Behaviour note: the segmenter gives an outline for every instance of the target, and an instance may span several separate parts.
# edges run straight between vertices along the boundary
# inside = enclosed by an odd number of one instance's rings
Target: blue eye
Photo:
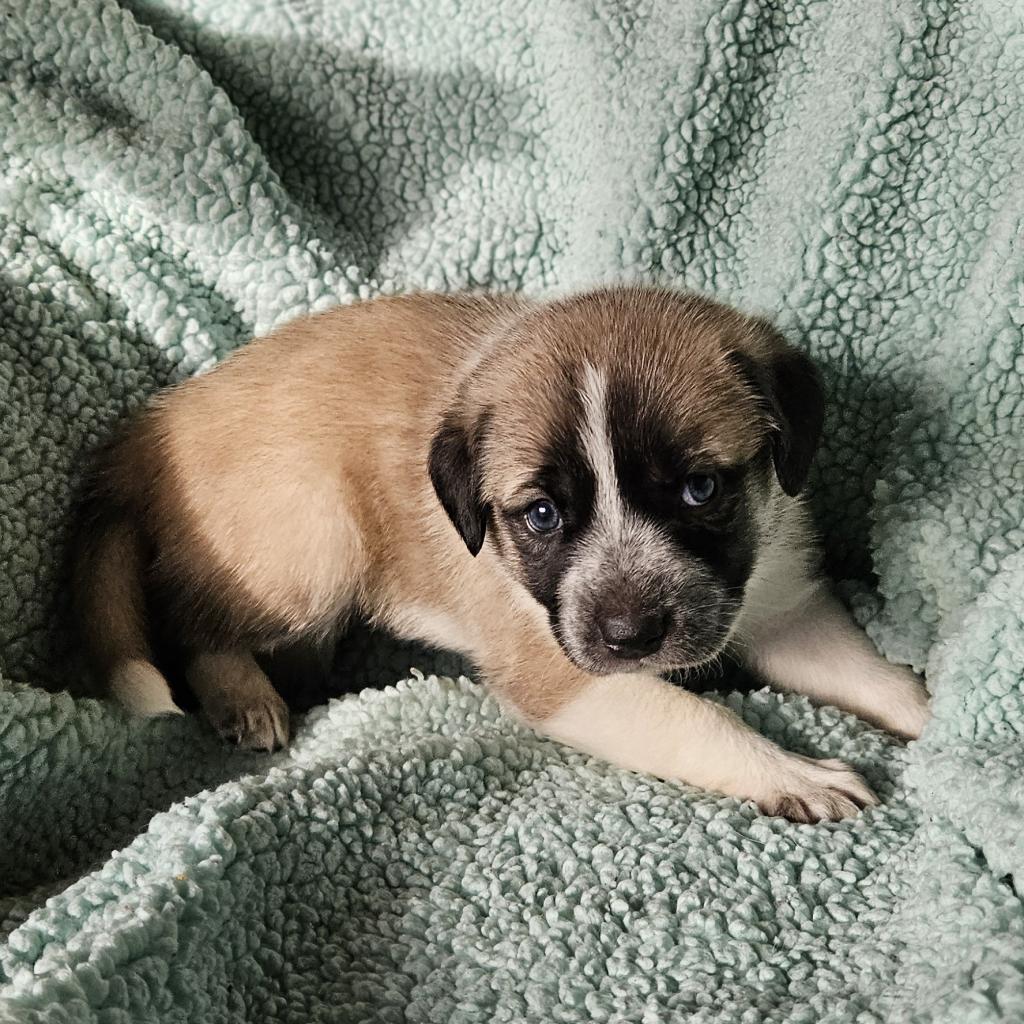
[[[682,497],[685,504],[695,507],[706,505],[714,496],[717,490],[717,482],[714,475],[699,473],[689,475],[685,478]]]
[[[541,499],[531,504],[526,511],[525,516],[528,526],[537,533],[548,533],[558,529],[561,525],[561,517],[557,508],[551,501]]]

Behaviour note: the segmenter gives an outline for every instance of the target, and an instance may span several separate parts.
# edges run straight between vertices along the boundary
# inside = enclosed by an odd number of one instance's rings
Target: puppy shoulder
[[[737,632],[748,632],[755,624],[777,619],[803,605],[821,584],[820,553],[806,506],[800,497],[788,497],[776,486],[763,527],[760,545],[746,589]]]

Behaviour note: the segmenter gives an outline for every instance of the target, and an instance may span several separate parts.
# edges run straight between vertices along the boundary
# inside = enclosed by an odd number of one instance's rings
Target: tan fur
[[[147,545],[154,555],[152,578],[190,587],[228,620],[257,623],[269,648],[299,636],[329,635],[351,608],[397,633],[460,650],[479,665],[482,676],[511,711],[541,728],[550,720],[571,740],[578,725],[571,712],[595,679],[569,661],[553,635],[545,611],[510,574],[495,545],[504,543],[502,528],[474,559],[439,504],[426,469],[430,445],[441,419],[457,406],[466,415],[486,412],[495,422],[481,458],[487,499],[504,503],[526,488],[543,440],[537,430],[564,413],[550,384],[571,367],[625,367],[642,392],[670,407],[689,448],[725,465],[743,464],[761,450],[769,423],[725,354],[738,347],[761,359],[779,342],[756,321],[703,299],[640,289],[620,289],[551,306],[532,306],[520,298],[416,295],[350,306],[298,321],[246,346],[214,370],[163,393],[117,439],[96,474],[96,501],[121,510],[83,546],[78,599],[100,670],[109,676],[118,665],[150,657],[143,633],[139,553]],[[189,675],[210,715],[257,747],[282,743],[284,726],[269,683],[246,650],[233,646],[225,626],[225,651],[192,650]],[[135,699],[139,708],[163,705],[163,693]],[[788,794],[768,787],[771,806],[783,806]],[[615,687],[602,691],[602,709],[614,708]],[[782,501],[799,520],[798,502]],[[757,795],[737,782],[736,795]],[[258,726],[247,725],[259,704]],[[791,766],[794,780],[808,774]]]

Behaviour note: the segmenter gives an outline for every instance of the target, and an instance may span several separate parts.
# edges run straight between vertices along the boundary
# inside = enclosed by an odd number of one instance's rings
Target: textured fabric
[[[1024,866],[1024,507],[1022,202],[1024,154],[1024,14],[1011,2],[568,0],[0,0],[0,913],[9,939],[0,950],[0,1021],[475,1021],[980,1022],[1024,1019],[1024,916],[1014,887]],[[795,751],[849,758],[880,792],[884,804],[847,823],[809,827],[759,817],[751,806],[610,768],[515,727],[470,682],[430,677],[336,701],[307,715],[290,752],[268,758],[225,751],[199,720],[133,722],[111,706],[58,692],[82,679],[66,609],[66,529],[82,457],[119,416],[159,385],[198,371],[274,323],[359,296],[416,288],[516,288],[537,295],[607,280],[651,280],[708,291],[749,311],[768,312],[823,364],[831,400],[827,438],[813,478],[816,512],[843,592],[886,656],[926,669],[937,718],[907,749],[849,717],[765,692],[726,698],[753,723]],[[345,649],[350,682],[394,684],[415,664],[452,675],[452,663],[371,637]]]

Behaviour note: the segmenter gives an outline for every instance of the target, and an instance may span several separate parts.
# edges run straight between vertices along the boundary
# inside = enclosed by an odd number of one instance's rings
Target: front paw
[[[765,815],[784,817],[794,822],[811,823],[823,821],[836,821],[855,816],[864,808],[878,804],[878,799],[861,777],[842,761],[834,759],[817,760],[793,754],[787,754],[784,761],[773,772],[774,777],[766,780],[765,791],[754,800]]]

